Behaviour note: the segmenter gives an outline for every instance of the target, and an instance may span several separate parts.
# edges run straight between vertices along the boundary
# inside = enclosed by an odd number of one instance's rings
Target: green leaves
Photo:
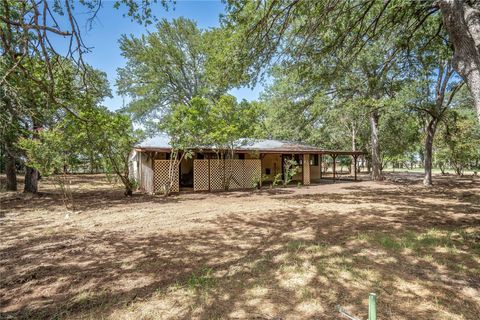
[[[480,161],[480,126],[475,116],[473,108],[458,107],[449,111],[443,123],[438,130],[438,137],[435,142],[434,146],[435,150],[435,162],[440,165],[447,164],[454,168],[457,174],[462,174],[465,168],[469,167],[472,163]]]
[[[157,20],[153,12],[153,8],[155,4],[160,4],[164,9],[168,10],[170,3],[174,3],[176,1],[162,0],[116,0],[113,7],[117,9],[124,5],[127,9],[127,13],[123,16],[130,16],[131,20],[141,24],[148,25],[152,23]]]
[[[223,27],[233,31],[236,35],[238,48],[235,55],[243,62],[243,71],[254,82],[270,62],[303,63],[306,67],[323,65],[329,67],[331,72],[337,73],[349,68],[353,62],[368,62],[369,55],[365,55],[359,60],[359,54],[373,45],[388,39],[390,52],[400,47],[402,52],[407,52],[411,42],[434,38],[441,23],[432,7],[428,1],[412,2],[397,0],[384,2],[375,0],[359,1],[316,1],[312,3],[305,1],[227,1],[227,13],[223,19]],[[382,57],[385,64],[390,60],[388,54],[381,56],[382,52],[369,52],[374,59]],[[427,26],[426,20],[431,23]]]
[[[164,118],[160,125],[160,130],[164,131],[170,137],[172,147],[177,150],[187,150],[193,147],[199,147],[207,144],[208,140],[206,137],[207,131],[210,127],[209,108],[209,101],[203,98],[195,97],[188,104],[176,104]]]
[[[23,137],[19,140],[18,145],[20,148],[24,150],[27,157],[27,165],[36,169],[44,176],[48,176],[54,173],[60,172],[68,162],[67,157],[69,156],[66,152],[62,133],[58,130],[47,130],[39,133],[36,139],[27,138]]]
[[[36,169],[44,176],[62,172],[66,169],[74,170],[88,162],[90,166],[97,165],[103,168],[105,172],[115,174],[125,186],[127,193],[131,193],[134,183],[129,176],[129,155],[135,145],[141,137],[140,133],[133,130],[130,118],[125,115],[108,111],[106,108],[94,106],[80,111],[77,116],[67,115],[54,126],[34,134],[33,137],[22,138],[18,144],[24,151],[27,157],[27,164]]]
[[[140,37],[124,36],[120,39],[120,47],[123,55],[127,60],[127,66],[118,70],[117,86],[119,94],[131,96],[132,102],[127,106],[126,111],[131,113],[135,119],[142,122],[154,118],[158,119],[168,112],[168,108],[178,104],[187,104],[195,97],[214,97],[218,92],[217,88],[209,83],[206,78],[205,63],[207,50],[204,41],[204,32],[198,29],[195,22],[184,18],[178,18],[170,22],[164,19],[158,23],[156,31]]]
[[[166,133],[171,137],[171,142],[174,149],[179,149],[186,150],[190,148],[212,147],[222,150],[228,150],[234,147],[237,143],[242,143],[239,139],[252,137],[259,120],[259,111],[255,103],[249,103],[245,101],[238,103],[235,97],[229,95],[225,95],[215,102],[211,101],[204,98],[196,97],[190,100],[188,104],[176,104],[160,124],[160,129]]]

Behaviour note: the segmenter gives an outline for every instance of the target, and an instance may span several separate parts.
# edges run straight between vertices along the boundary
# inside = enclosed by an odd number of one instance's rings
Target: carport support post
[[[337,155],[335,154],[331,154],[331,156],[333,160],[333,180],[335,183],[336,177],[336,159]]]
[[[370,293],[369,298],[369,303],[368,316],[368,320],[376,320],[376,294],[374,293]]]

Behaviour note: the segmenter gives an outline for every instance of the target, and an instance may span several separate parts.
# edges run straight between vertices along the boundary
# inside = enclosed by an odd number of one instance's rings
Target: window
[[[318,166],[319,162],[319,158],[318,154],[311,154],[310,157],[310,165],[313,166]]]
[[[245,154],[241,153],[238,154],[238,159],[243,159],[241,160],[245,159]]]

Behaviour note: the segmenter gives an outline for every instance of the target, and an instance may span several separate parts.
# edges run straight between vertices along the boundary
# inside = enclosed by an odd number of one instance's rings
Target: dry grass
[[[394,182],[373,183],[369,182],[328,184],[299,188],[278,189],[277,191],[183,194],[166,199],[137,194],[125,199],[119,186],[114,188],[100,176],[73,176],[74,196],[79,212],[67,214],[58,195],[49,183],[44,181],[41,187],[43,193],[36,198],[18,193],[0,193],[0,318],[77,319],[338,319],[337,304],[361,318],[366,319],[368,292],[377,292],[379,319],[478,319],[480,315],[480,180],[471,178],[438,177],[436,188],[424,189],[415,175],[402,176]]]

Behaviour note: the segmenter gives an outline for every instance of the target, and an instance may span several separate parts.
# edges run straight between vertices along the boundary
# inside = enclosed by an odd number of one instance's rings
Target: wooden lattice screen
[[[244,180],[244,187],[247,188],[253,188],[254,186],[254,180],[260,181],[261,179],[261,175],[262,171],[261,166],[261,160],[259,159],[246,159],[248,160],[244,160],[245,171]]]
[[[209,180],[209,160],[199,160],[197,159],[193,161],[193,171],[194,175],[193,179],[194,187],[194,191],[205,191],[209,190],[210,181]]]
[[[304,154],[303,157],[303,184],[306,185],[310,185],[310,159],[309,154]]]
[[[194,191],[217,190],[223,190],[224,169],[227,173],[230,169],[232,172],[232,177],[230,181],[229,188],[231,190],[247,188],[252,188],[254,179],[260,180],[261,174],[261,159],[251,159],[241,160],[243,159],[226,160],[225,163],[221,160],[215,159],[209,160],[194,160]],[[207,165],[209,161],[210,166]]]
[[[223,160],[211,159],[210,162],[210,190],[222,190],[223,168]]]
[[[170,163],[170,160],[154,160],[154,192],[159,193],[163,192],[165,186],[168,182],[168,175]],[[170,192],[179,192],[179,170],[178,166],[174,168],[173,177],[174,181]]]
[[[226,167],[225,169],[227,173],[229,169],[229,165],[231,165],[232,176],[230,181],[229,188],[230,190],[246,188],[245,186],[244,179],[245,171],[244,164],[244,160],[235,159],[233,160],[226,160]]]

